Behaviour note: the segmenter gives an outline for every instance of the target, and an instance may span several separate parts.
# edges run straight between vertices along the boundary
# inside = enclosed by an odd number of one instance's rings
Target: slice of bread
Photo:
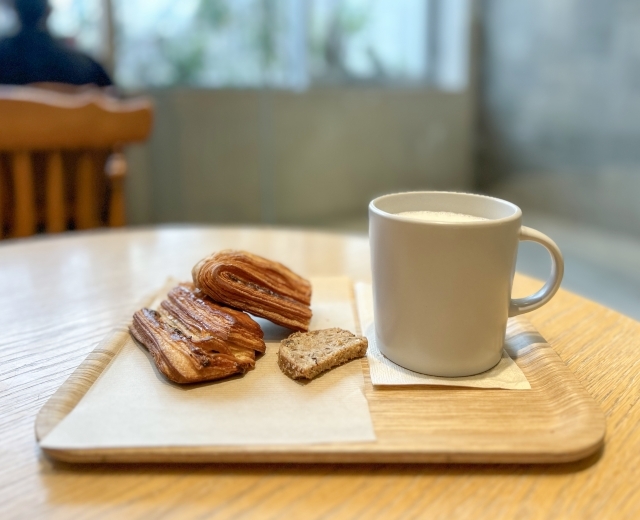
[[[366,353],[368,345],[367,339],[340,328],[331,328],[303,333],[298,332],[281,341],[278,357],[278,364],[283,373],[293,379],[311,379],[323,372],[357,358],[363,357]]]

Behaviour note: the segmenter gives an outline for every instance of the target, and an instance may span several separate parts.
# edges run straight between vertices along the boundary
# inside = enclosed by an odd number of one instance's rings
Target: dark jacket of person
[[[55,82],[75,85],[94,84],[100,87],[112,85],[112,81],[102,66],[88,56],[73,50],[60,41],[52,37],[46,30],[33,27],[26,27],[14,36],[0,40],[0,84],[22,85],[40,82]]]

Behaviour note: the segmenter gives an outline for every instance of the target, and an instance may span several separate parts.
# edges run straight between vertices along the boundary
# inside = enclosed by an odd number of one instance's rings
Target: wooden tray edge
[[[38,412],[34,426],[36,439],[39,443],[71,412],[123,347],[129,337],[128,324],[116,327],[108,334],[103,339],[88,355],[46,402]],[[157,291],[141,299],[137,308],[149,306],[156,297]],[[161,290],[175,282],[172,278],[169,278]]]
[[[43,448],[43,452],[50,458],[67,463],[115,463],[119,464],[162,463],[212,464],[221,463],[246,463],[253,464],[262,463],[321,464],[325,463],[352,464],[382,463],[387,464],[441,464],[445,463],[468,464],[558,464],[574,462],[587,458],[600,450],[604,444],[604,436],[600,441],[572,452],[548,453],[534,452],[530,453],[486,452],[479,453],[469,452],[440,452],[436,453],[420,452],[394,452],[330,451],[306,451],[282,450],[266,448],[262,451],[231,451],[224,453],[217,446],[214,452],[206,447],[127,448],[99,449],[73,449],[63,450]]]
[[[75,407],[115,357],[128,339],[129,333],[127,329],[119,328],[106,336],[100,343],[81,363],[47,401],[37,414],[35,424],[35,434],[38,442],[45,438]]]

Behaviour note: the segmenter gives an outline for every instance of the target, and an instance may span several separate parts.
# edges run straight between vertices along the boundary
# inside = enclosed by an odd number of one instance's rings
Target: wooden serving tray
[[[531,390],[478,389],[436,386],[372,387],[366,359],[361,360],[365,381],[365,392],[377,438],[375,442],[305,445],[277,445],[138,447],[58,449],[42,449],[49,457],[69,462],[158,463],[246,463],[267,462],[312,463],[557,463],[573,461],[590,455],[602,446],[605,432],[605,420],[602,411],[551,347],[525,318],[511,320],[505,348],[525,374],[531,385]],[[36,419],[36,436],[40,441],[70,413],[119,351],[119,345],[112,344],[109,348],[96,348],[41,409]]]

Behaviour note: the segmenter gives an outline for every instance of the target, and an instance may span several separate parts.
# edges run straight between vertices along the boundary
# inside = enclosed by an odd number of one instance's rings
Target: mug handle
[[[544,246],[550,254],[552,262],[551,274],[549,278],[541,289],[532,295],[523,298],[511,299],[509,309],[509,318],[532,311],[542,306],[550,300],[559,288],[563,277],[564,269],[564,261],[561,253],[555,242],[543,233],[528,227],[522,226],[519,233],[519,240],[536,242]]]

